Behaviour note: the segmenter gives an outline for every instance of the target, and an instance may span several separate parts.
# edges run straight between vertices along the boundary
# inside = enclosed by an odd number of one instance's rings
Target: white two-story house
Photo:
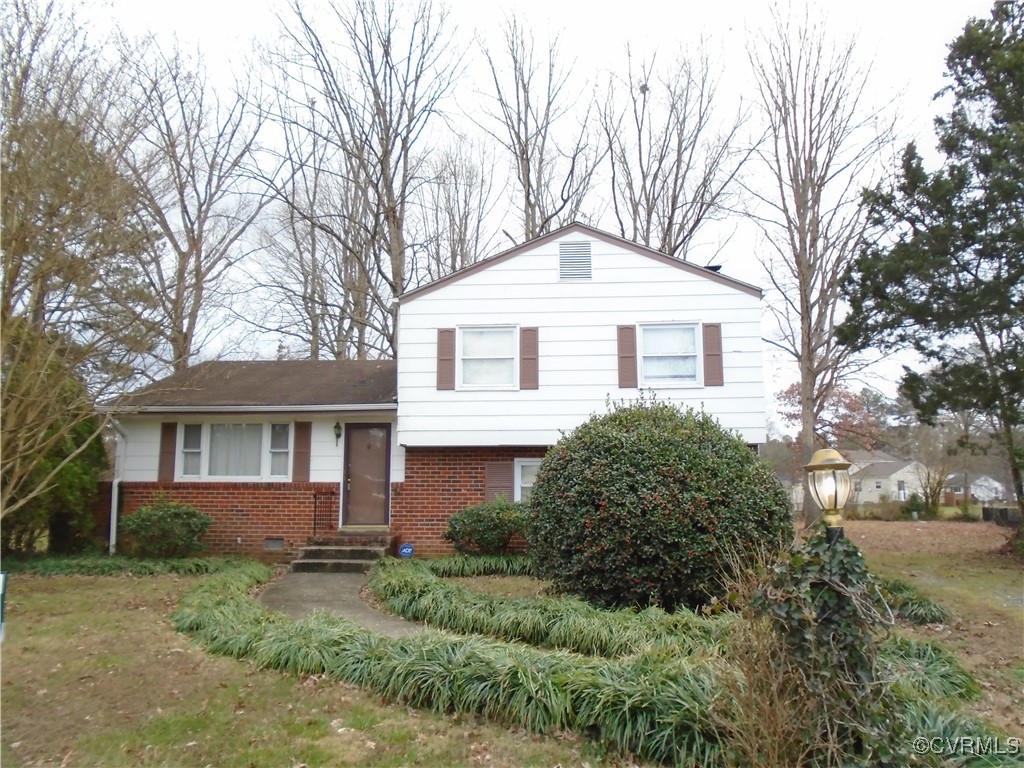
[[[609,402],[636,399],[642,390],[653,392],[657,399],[708,412],[752,445],[766,440],[760,290],[749,284],[575,223],[406,294],[400,301],[397,367],[397,443],[404,448],[404,479],[392,492],[391,526],[401,537],[434,548],[451,514],[471,504],[503,495],[513,500],[526,500],[544,452],[564,434],[594,414],[606,412]]]

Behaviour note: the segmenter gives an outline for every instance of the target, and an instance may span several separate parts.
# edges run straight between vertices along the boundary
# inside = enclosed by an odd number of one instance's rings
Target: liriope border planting
[[[629,751],[645,759],[678,765],[713,766],[726,762],[729,748],[716,726],[733,706],[718,693],[721,657],[705,654],[687,655],[671,649],[650,649],[629,657],[609,658],[543,649],[476,636],[463,637],[432,631],[400,639],[387,638],[337,617],[317,612],[298,622],[263,610],[251,596],[252,587],[271,578],[267,567],[252,563],[209,577],[184,597],[172,618],[177,629],[192,634],[213,653],[250,659],[260,667],[298,674],[320,674],[374,691],[392,701],[442,713],[473,714],[540,733],[570,730],[595,738],[613,749]],[[953,697],[964,682],[956,676],[966,674],[952,658],[936,646],[925,649],[906,639],[892,654],[892,669],[911,732],[944,736],[954,732],[988,735],[987,727],[952,709],[948,700],[928,701],[939,689],[928,692],[922,683],[937,660],[937,675],[950,675],[948,685],[936,695]],[[906,674],[905,663],[923,665],[917,674]]]
[[[441,558],[427,561],[379,560],[371,571],[369,582],[372,593],[392,612],[404,618],[462,634],[478,634],[501,640],[604,657],[618,657],[660,649],[669,649],[685,655],[714,653],[733,616],[725,614],[710,618],[682,609],[670,614],[653,607],[639,611],[623,610],[602,610],[573,597],[545,597],[510,600],[479,593],[438,578],[438,574],[466,574],[472,567],[475,576],[508,573],[508,558],[492,558],[469,567],[467,562],[478,558]]]
[[[591,657],[477,637],[462,637],[431,631],[400,639],[387,638],[329,614],[315,613],[298,622],[261,610],[249,594],[252,587],[269,577],[269,571],[256,565],[211,577],[185,597],[172,618],[176,629],[191,633],[212,652],[239,658],[248,657],[261,667],[299,674],[323,674],[373,691],[396,702],[443,713],[475,714],[544,734],[568,729],[596,738],[607,745],[657,762],[699,766],[722,764],[721,744],[709,715],[715,693],[714,659],[655,650],[623,659]]]

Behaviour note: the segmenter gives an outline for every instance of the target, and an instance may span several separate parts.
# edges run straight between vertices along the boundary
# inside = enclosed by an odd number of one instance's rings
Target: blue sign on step
[[[409,543],[405,543],[400,546],[398,551],[400,556],[403,558],[411,558],[414,554],[414,546]]]

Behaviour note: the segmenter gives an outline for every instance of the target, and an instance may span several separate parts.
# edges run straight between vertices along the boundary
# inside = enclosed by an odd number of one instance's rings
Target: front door
[[[348,424],[345,428],[345,455],[343,509],[342,525],[355,526],[383,526],[388,524],[390,431],[390,424]]]

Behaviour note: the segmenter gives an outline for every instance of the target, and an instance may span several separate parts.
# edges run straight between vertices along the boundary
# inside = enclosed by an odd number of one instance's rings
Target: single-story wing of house
[[[766,441],[760,289],[711,269],[683,261],[584,225],[572,224],[407,293],[399,299],[397,361],[327,361],[209,362],[184,370],[125,397],[117,408],[118,445],[115,478],[117,513],[128,514],[162,495],[192,505],[215,518],[207,540],[212,552],[286,558],[320,535],[358,530],[382,531],[426,555],[452,551],[442,535],[452,514],[470,505],[501,496],[527,500],[540,460],[559,437],[614,401],[634,399],[645,389],[661,400],[706,411],[753,446]]]

